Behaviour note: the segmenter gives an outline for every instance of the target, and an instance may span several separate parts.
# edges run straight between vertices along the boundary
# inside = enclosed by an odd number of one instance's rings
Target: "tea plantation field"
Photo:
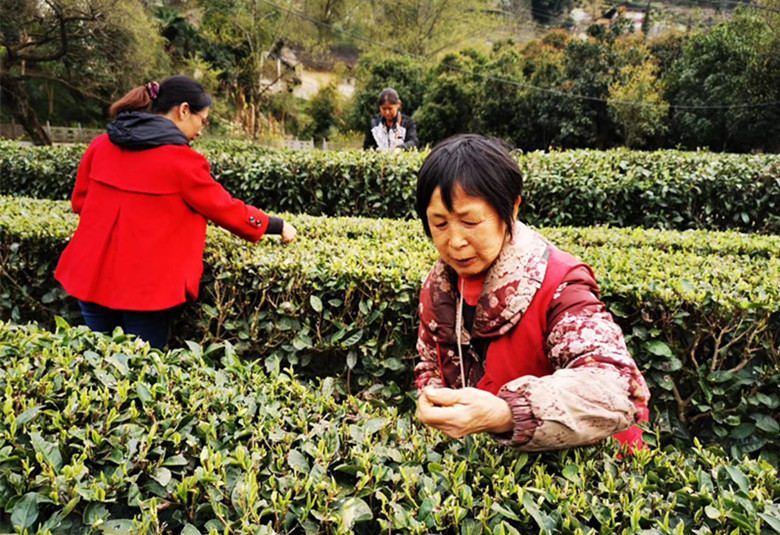
[[[0,533],[113,534],[431,533],[780,534],[780,237],[776,233],[780,167],[772,157],[694,154],[566,153],[528,156],[523,168],[554,178],[566,202],[551,209],[552,191],[529,178],[529,207],[545,237],[594,266],[604,301],[623,329],[631,351],[649,382],[653,396],[646,438],[650,449],[622,456],[613,440],[594,447],[531,455],[498,447],[488,435],[452,440],[417,423],[411,385],[419,285],[436,256],[419,223],[397,208],[411,202],[410,185],[421,155],[413,153],[396,161],[365,153],[290,155],[230,145],[210,145],[209,159],[225,182],[249,192],[254,171],[266,188],[276,178],[301,185],[296,194],[277,201],[300,234],[289,247],[271,236],[252,246],[217,228],[209,228],[201,298],[181,312],[171,350],[162,353],[120,332],[98,335],[82,326],[74,303],[52,279],[53,266],[78,222],[60,192],[71,180],[77,152],[70,148],[23,151],[0,144],[0,415]],[[604,172],[612,189],[645,184],[645,208],[627,207],[594,220],[574,202]],[[380,185],[386,195],[335,198],[326,185],[335,176],[346,183],[357,172],[363,188]],[[319,190],[328,203],[362,217],[303,212],[306,194]],[[700,197],[719,183],[750,192],[717,212],[718,197]]]

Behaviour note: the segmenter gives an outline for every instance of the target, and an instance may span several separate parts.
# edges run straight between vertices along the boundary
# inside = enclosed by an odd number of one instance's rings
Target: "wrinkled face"
[[[483,199],[467,195],[460,187],[456,186],[453,190],[452,200],[453,212],[449,212],[441,196],[441,188],[435,188],[426,211],[427,220],[431,231],[432,238],[442,260],[451,267],[461,276],[467,277],[477,275],[487,270],[500,253],[508,230],[506,224],[491,205]]]
[[[397,115],[400,108],[401,104],[392,104],[388,102],[384,102],[379,108],[380,112],[384,119],[386,123],[391,124],[395,119]]]

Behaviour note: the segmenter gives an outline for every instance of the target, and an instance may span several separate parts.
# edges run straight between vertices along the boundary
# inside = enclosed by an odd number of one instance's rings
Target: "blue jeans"
[[[85,323],[94,331],[111,333],[115,327],[122,327],[125,333],[136,335],[147,342],[154,348],[162,350],[167,343],[173,312],[177,307],[158,311],[141,311],[115,310],[97,304],[78,300]]]

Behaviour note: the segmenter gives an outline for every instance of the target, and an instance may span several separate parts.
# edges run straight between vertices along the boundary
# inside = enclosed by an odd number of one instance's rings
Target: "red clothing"
[[[550,256],[546,273],[542,284],[522,318],[514,328],[504,336],[497,338],[488,348],[485,365],[485,373],[476,387],[497,394],[501,387],[515,378],[527,375],[540,377],[552,374],[555,370],[545,352],[546,333],[548,332],[547,313],[554,294],[563,282],[565,276],[578,266],[587,267],[572,256],[553,247],[549,247]]]
[[[106,134],[94,139],[81,160],[72,199],[73,210],[80,215],[79,226],[60,259],[54,276],[69,294],[81,300],[120,310],[150,311],[167,309],[197,297],[203,268],[202,260],[208,219],[248,241],[256,242],[267,231],[269,218],[265,213],[234,198],[210,176],[210,167],[206,158],[185,145],[167,145],[146,150],[126,150],[111,143]]]
[[[517,225],[514,240],[505,244],[498,258],[487,272],[476,302],[472,299],[479,281],[459,280],[456,274],[440,260],[426,279],[420,295],[420,324],[418,345],[421,361],[415,369],[417,389],[429,386],[462,387],[461,373],[465,375],[467,385],[489,391],[505,400],[512,409],[514,432],[495,437],[501,442],[530,452],[591,444],[613,434],[620,441],[641,447],[641,431],[632,424],[646,419],[649,394],[646,384],[625,346],[622,334],[598,298],[598,288],[590,268],[569,254],[556,249],[526,227]],[[459,288],[463,290],[465,300],[476,307],[471,328],[456,333]],[[488,342],[484,363],[474,351]],[[463,371],[457,349],[458,338],[463,347]]]
[[[519,377],[525,376],[542,377],[552,375],[555,370],[545,351],[546,335],[549,331],[548,314],[554,295],[571,273],[577,270],[586,270],[588,278],[596,279],[589,267],[571,255],[551,246],[547,270],[542,284],[522,318],[514,328],[504,336],[498,338],[488,346],[485,365],[485,372],[477,387],[497,395],[502,386]],[[642,431],[636,425],[627,430],[614,435],[615,439],[634,448],[643,448]],[[641,421],[647,419],[646,408],[642,407]],[[469,292],[474,292],[475,288],[471,288]]]

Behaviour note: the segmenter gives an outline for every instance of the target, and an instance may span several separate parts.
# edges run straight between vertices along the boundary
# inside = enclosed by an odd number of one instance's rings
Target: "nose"
[[[457,229],[451,229],[448,239],[449,244],[452,249],[457,250],[462,248],[468,243],[465,234]]]

